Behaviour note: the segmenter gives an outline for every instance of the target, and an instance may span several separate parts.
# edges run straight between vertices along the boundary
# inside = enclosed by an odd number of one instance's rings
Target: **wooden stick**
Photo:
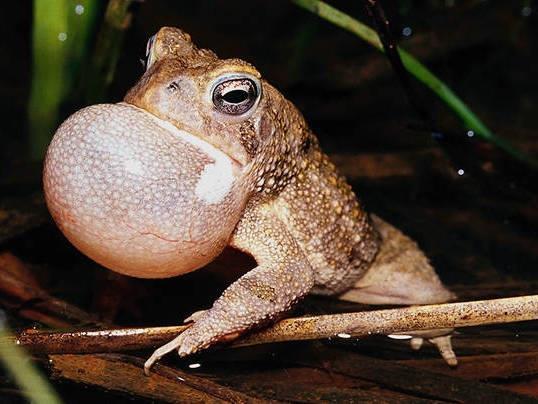
[[[538,294],[519,297],[412,307],[296,318],[283,320],[269,328],[246,336],[233,342],[232,346],[242,346],[287,341],[318,339],[338,336],[344,338],[364,336],[374,334],[389,334],[425,330],[473,326],[534,320],[538,320]],[[83,353],[114,352],[152,348],[167,342],[186,329],[188,325],[169,327],[136,328],[65,332],[45,332],[31,331],[21,333],[16,339],[16,343],[35,353]],[[2,339],[0,343],[13,343],[15,339]]]
[[[348,313],[291,319],[281,321],[268,329],[238,341],[237,345],[252,345],[261,343],[291,340],[301,340],[325,338],[337,336],[364,336],[374,334],[391,334],[405,332],[505,323],[523,321],[538,320],[538,295],[525,296],[499,299],[420,306],[352,313]]]
[[[228,387],[207,379],[161,365],[155,366],[154,370],[149,378],[142,373],[143,360],[136,357],[118,354],[95,354],[91,355],[50,355],[50,362],[53,378],[61,378],[88,385],[98,386],[107,390],[117,391],[160,402],[235,403],[251,403],[258,402],[254,398]]]

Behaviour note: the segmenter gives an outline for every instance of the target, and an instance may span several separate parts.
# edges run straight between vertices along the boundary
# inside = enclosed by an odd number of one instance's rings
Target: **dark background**
[[[144,59],[146,40],[163,25],[177,26],[190,33],[199,46],[212,49],[221,57],[238,57],[250,61],[278,88],[300,108],[328,150],[366,151],[420,147],[430,145],[430,138],[405,130],[416,118],[389,66],[382,56],[358,38],[285,1],[189,1],[181,2],[157,0],[134,3],[132,24],[127,32],[116,75],[108,96],[109,101],[120,100],[144,70],[138,60]],[[494,131],[515,141],[532,141],[536,126],[536,103],[538,83],[535,77],[536,63],[537,13],[529,1],[401,1],[386,2],[387,12],[396,38],[450,86]],[[3,62],[0,68],[3,158],[19,160],[26,134],[25,116],[31,75],[31,1],[4,6],[5,16],[1,29]],[[425,92],[424,98],[444,130],[463,131],[457,119],[429,93]],[[371,25],[361,2],[334,1],[333,5]],[[68,105],[62,111],[63,118],[83,105]],[[412,28],[412,36],[406,37],[401,34],[403,27]],[[530,16],[522,17],[525,7],[530,7]]]

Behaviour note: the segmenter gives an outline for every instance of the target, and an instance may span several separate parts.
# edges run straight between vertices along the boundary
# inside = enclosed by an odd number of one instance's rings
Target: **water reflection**
[[[191,369],[196,369],[201,367],[201,364],[199,363],[192,363],[187,366]]]

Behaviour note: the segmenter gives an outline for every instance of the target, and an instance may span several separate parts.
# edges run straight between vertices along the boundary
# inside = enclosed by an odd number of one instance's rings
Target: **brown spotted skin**
[[[248,63],[237,59],[219,59],[213,52],[196,48],[188,35],[176,28],[163,28],[156,35],[149,51],[147,71],[125,97],[125,104],[94,106],[74,114],[58,131],[46,157],[44,181],[48,205],[60,227],[79,249],[111,269],[141,277],[173,276],[193,270],[214,257],[228,244],[252,255],[258,265],[227,288],[210,309],[193,315],[194,324],[174,340],[155,352],[146,367],[174,348],[186,356],[219,341],[234,338],[251,328],[279,318],[307,293],[339,295],[349,300],[378,302],[391,303],[424,303],[449,300],[453,297],[442,285],[424,255],[411,240],[379,219],[374,222],[361,206],[351,188],[323,152],[300,112],[273,87],[262,79],[260,73]],[[260,84],[259,98],[246,113],[231,116],[220,112],[212,100],[212,93],[221,79],[240,75]],[[125,164],[118,164],[113,158],[125,159],[121,152],[102,157],[102,143],[111,140],[123,145],[133,137],[136,160],[155,172],[125,182]],[[151,248],[150,232],[175,241],[176,257]],[[131,199],[128,189],[144,191],[150,185],[158,195],[172,195],[164,205],[150,193],[136,204],[121,203]],[[182,197],[174,196],[174,189],[160,183],[166,179],[180,187]],[[229,170],[224,174],[219,169],[204,177],[216,161]],[[198,140],[173,140],[177,130]],[[93,183],[103,172],[108,181],[106,187]],[[91,204],[97,199],[97,204],[109,207],[105,214]],[[412,261],[412,269],[403,272],[401,267]],[[159,152],[163,154],[166,164],[160,164]],[[212,186],[222,187],[222,192],[214,192]],[[406,297],[401,301],[392,298],[397,295]],[[132,239],[140,245],[131,249]],[[161,262],[151,260],[156,256],[162,257]],[[361,284],[361,279],[369,279],[368,284]],[[141,211],[151,212],[139,217]]]
[[[364,274],[374,260],[380,244],[380,239],[368,216],[359,203],[351,188],[337,171],[326,155],[321,151],[315,138],[311,136],[310,144],[299,161],[301,169],[291,180],[289,186],[282,190],[275,204],[279,217],[286,223],[290,232],[302,247],[314,269],[315,283],[312,293],[334,295],[347,289]]]

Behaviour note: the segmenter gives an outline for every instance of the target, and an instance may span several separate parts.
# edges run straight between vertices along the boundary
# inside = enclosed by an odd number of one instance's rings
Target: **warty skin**
[[[214,259],[228,245],[252,255],[258,265],[228,287],[210,309],[191,315],[192,326],[170,343],[158,349],[146,364],[146,371],[154,361],[175,348],[181,356],[192,354],[217,342],[232,339],[251,328],[280,318],[308,293],[334,295],[346,300],[374,304],[419,304],[447,302],[455,296],[444,287],[422,251],[414,242],[378,217],[367,214],[348,184],[323,152],[300,112],[260,75],[254,67],[240,59],[219,59],[213,52],[195,47],[187,33],[165,26],[149,41],[147,70],[121,103],[90,106],[74,114],[60,126],[49,148],[44,166],[44,189],[49,210],[61,230],[77,248],[107,268],[132,276],[151,278],[175,276],[198,269]],[[455,362],[447,329],[420,334],[439,346],[446,360]]]

